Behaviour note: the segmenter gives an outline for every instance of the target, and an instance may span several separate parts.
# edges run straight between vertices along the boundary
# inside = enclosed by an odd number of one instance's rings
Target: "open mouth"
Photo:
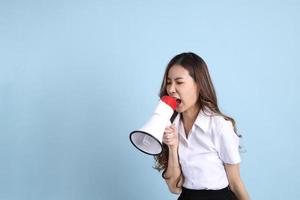
[[[181,102],[181,100],[180,99],[176,99],[177,107]]]

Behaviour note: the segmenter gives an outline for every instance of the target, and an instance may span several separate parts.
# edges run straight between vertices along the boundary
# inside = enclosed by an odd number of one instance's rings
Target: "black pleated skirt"
[[[232,191],[227,187],[223,189],[219,190],[196,190],[188,189],[183,187],[182,190],[182,192],[179,197],[178,200],[237,200],[237,199]]]

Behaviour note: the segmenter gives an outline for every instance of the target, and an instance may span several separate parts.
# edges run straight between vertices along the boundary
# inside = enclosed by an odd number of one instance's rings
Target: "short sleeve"
[[[217,150],[220,158],[224,163],[231,164],[236,164],[241,162],[241,160],[239,152],[239,138],[235,132],[232,124],[231,121],[227,121],[223,117],[222,120],[218,120],[217,128],[216,141],[215,140],[216,148]]]

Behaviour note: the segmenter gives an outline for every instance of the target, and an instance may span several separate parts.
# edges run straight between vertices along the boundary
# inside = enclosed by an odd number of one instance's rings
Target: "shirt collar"
[[[202,129],[205,134],[208,131],[210,123],[210,119],[211,113],[208,109],[204,109],[206,110],[201,109],[194,123],[197,126]]]
[[[208,131],[210,123],[210,119],[211,113],[209,109],[201,109],[199,112],[195,121],[194,124],[203,130],[204,134],[205,133]],[[173,123],[177,125],[177,129],[179,125],[179,122],[181,114],[179,112],[178,114],[174,120]]]

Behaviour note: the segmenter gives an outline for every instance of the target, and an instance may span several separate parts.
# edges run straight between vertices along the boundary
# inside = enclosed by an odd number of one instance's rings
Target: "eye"
[[[180,85],[184,83],[185,82],[177,82],[178,85]]]

